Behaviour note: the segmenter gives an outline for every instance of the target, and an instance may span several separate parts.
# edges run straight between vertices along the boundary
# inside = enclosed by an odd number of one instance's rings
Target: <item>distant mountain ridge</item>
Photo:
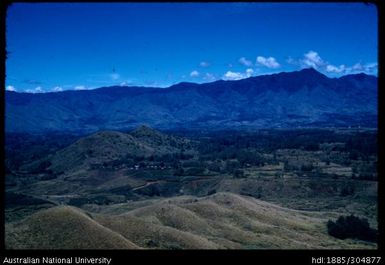
[[[347,75],[339,78],[330,78],[311,68],[299,71],[257,76],[235,81],[227,81],[221,80],[210,83],[199,84],[183,82],[166,88],[144,87],[124,87],[115,86],[83,91],[69,91],[35,94],[6,91],[5,97],[6,109],[5,127],[7,132],[82,131],[89,132],[104,130],[128,130],[144,123],[152,127],[162,129],[207,129],[236,128],[279,128],[352,126],[377,127],[377,77],[364,74]]]

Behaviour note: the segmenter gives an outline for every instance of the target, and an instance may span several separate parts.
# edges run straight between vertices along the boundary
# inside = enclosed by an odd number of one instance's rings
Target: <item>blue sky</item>
[[[17,3],[9,7],[7,15],[7,49],[10,53],[6,62],[6,89],[22,92],[43,92],[88,89],[112,85],[167,86],[184,81],[200,83],[222,79],[233,80],[264,74],[286,71],[292,71],[311,66],[328,76],[335,77],[347,74],[363,72],[377,75],[377,11],[375,6],[358,3],[224,3],[110,3],[45,3],[35,4]]]

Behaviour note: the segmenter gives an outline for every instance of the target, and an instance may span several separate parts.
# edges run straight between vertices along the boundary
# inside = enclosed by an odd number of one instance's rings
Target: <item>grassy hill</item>
[[[133,203],[115,204],[101,208],[99,212],[82,210],[71,207],[60,206],[38,212],[20,222],[11,223],[6,225],[6,248],[128,248],[193,249],[344,249],[375,248],[375,244],[354,240],[341,240],[333,238],[327,234],[325,222],[334,215],[327,212],[313,212],[292,210],[246,196],[242,196],[230,193],[218,193],[210,196],[202,197],[184,196],[154,200],[148,204]]]
[[[190,141],[185,139],[163,134],[151,128],[144,126],[140,126],[129,134],[115,131],[101,131],[88,136],[81,138],[74,143],[50,155],[20,168],[24,171],[39,171],[49,170],[55,173],[69,173],[78,171],[82,169],[88,169],[93,166],[99,166],[108,164],[115,161],[138,157],[147,157],[153,155],[161,156],[165,154],[179,153],[182,148],[191,148]]]
[[[78,169],[80,167],[87,167],[91,164],[99,164],[115,160],[121,158],[127,154],[143,154],[144,156],[154,152],[153,148],[151,148],[135,140],[131,135],[119,132],[103,131],[104,132],[99,132],[84,138],[82,138],[73,144],[59,151],[50,160],[52,165],[48,168],[57,171],[65,171]]]
[[[107,228],[102,226],[80,210],[72,207],[64,206],[58,206],[47,210],[43,210],[28,217],[22,221],[16,224],[7,224],[5,238],[7,248],[12,249],[104,249],[136,249],[139,247],[119,234]]]

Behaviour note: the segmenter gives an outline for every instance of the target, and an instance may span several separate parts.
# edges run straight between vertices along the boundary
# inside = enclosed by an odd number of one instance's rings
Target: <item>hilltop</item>
[[[157,130],[154,129],[149,126],[141,125],[129,133],[138,140],[146,144],[155,148],[160,146],[167,147],[167,152],[174,152],[178,149],[188,148],[191,147],[191,141],[187,139],[169,135],[167,134],[161,133]],[[162,152],[158,152],[159,155]]]

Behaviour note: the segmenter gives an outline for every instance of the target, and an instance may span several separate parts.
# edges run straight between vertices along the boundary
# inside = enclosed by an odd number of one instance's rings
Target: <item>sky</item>
[[[180,82],[204,83],[219,80],[236,80],[259,75],[293,71],[312,67],[332,78],[362,72],[377,76],[377,18],[376,5],[359,3],[109,3],[16,3],[8,7],[6,23],[6,48],[8,53],[5,90],[34,93],[90,89],[115,85],[167,87]]]

